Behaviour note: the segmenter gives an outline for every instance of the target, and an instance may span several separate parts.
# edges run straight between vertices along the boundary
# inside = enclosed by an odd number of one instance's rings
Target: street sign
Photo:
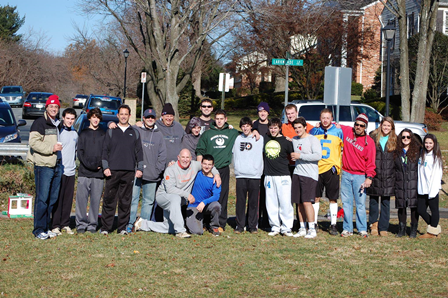
[[[285,59],[275,58],[273,59],[272,60],[272,65],[279,65],[296,66],[303,66],[303,60],[299,59]]]
[[[146,83],[146,77],[147,73],[146,72],[142,72],[141,75],[141,83]]]

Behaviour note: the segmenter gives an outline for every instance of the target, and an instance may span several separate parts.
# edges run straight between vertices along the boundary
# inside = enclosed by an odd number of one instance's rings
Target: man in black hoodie
[[[101,155],[105,133],[99,126],[102,119],[102,114],[100,108],[93,108],[87,114],[87,118],[90,122],[90,126],[82,131],[79,136],[77,154],[80,163],[78,171],[78,179],[76,199],[76,226],[78,235],[87,231],[93,233],[97,231],[99,207],[103,189],[104,181],[104,175],[102,169],[102,157]],[[88,216],[86,211],[90,194],[90,206]]]
[[[112,227],[115,215],[116,206],[118,200],[118,223],[117,232],[123,235],[127,235],[126,227],[129,221],[130,215],[130,208],[132,197],[132,190],[134,182],[134,177],[141,178],[143,173],[143,161],[142,146],[138,131],[134,130],[129,124],[129,120],[131,112],[130,107],[126,105],[120,105],[117,116],[119,120],[118,129],[107,130],[103,146],[102,164],[106,178],[106,184],[103,198],[102,221],[101,234],[106,235],[112,231]]]

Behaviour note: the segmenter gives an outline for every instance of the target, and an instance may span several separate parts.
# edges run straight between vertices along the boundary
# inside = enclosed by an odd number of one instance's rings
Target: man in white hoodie
[[[264,141],[262,136],[258,142],[252,132],[252,120],[248,117],[243,117],[240,121],[240,127],[243,133],[236,138],[233,148],[234,163],[236,182],[236,221],[237,225],[235,231],[236,234],[243,232],[246,225],[246,197],[248,197],[248,229],[250,233],[257,233],[258,217],[258,201],[261,177],[263,173],[263,147]]]

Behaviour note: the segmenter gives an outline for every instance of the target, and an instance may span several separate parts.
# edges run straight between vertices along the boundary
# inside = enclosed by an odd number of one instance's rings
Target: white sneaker
[[[141,228],[142,223],[143,219],[141,216],[134,224],[135,230],[136,232],[140,230]]]
[[[307,233],[305,228],[300,228],[298,232],[298,234],[297,232],[294,236],[295,238],[302,237],[306,236]]]
[[[62,234],[59,228],[55,228],[51,231],[54,233],[59,236],[60,235]]]
[[[275,236],[280,234],[280,232],[276,231],[271,231],[273,232],[269,232],[268,235],[271,236]]]
[[[343,230],[342,234],[341,232],[341,237],[349,237],[353,235],[353,232],[350,232],[346,230]]]
[[[312,238],[315,238],[317,235],[316,230],[314,229],[309,229],[305,237],[303,237],[308,239]]]
[[[53,238],[59,235],[57,235],[57,234],[49,230],[48,229],[47,234],[49,238]]]
[[[74,233],[70,227],[68,226],[62,228],[62,232],[65,232],[70,235],[73,235]]]
[[[179,232],[181,233],[176,233],[176,237],[181,238],[191,238],[191,235],[186,232]]]
[[[290,231],[286,232],[283,232],[282,235],[285,236],[289,237],[293,237],[293,233]]]
[[[125,230],[121,230],[119,234],[122,235],[128,235],[128,232]]]
[[[108,231],[104,230],[101,230],[100,234],[101,233],[103,235],[108,235],[109,234]]]

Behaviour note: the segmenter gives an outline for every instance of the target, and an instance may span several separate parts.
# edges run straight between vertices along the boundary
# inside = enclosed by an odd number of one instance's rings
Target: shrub
[[[375,90],[371,88],[369,88],[363,93],[362,100],[365,101],[376,101],[380,100],[380,94]]]
[[[28,193],[34,195],[35,191],[35,187],[33,166],[23,162],[18,162],[20,163],[14,164],[7,163],[0,166],[0,209],[7,210],[8,206],[8,197],[14,195],[18,193]]]
[[[438,131],[441,129],[441,125],[443,121],[443,117],[440,115],[436,113],[431,109],[430,108],[426,108],[425,115],[424,123],[427,125],[428,129],[429,130],[434,131]]]
[[[360,83],[352,82],[351,91],[351,95],[362,96],[363,92],[363,85]]]

